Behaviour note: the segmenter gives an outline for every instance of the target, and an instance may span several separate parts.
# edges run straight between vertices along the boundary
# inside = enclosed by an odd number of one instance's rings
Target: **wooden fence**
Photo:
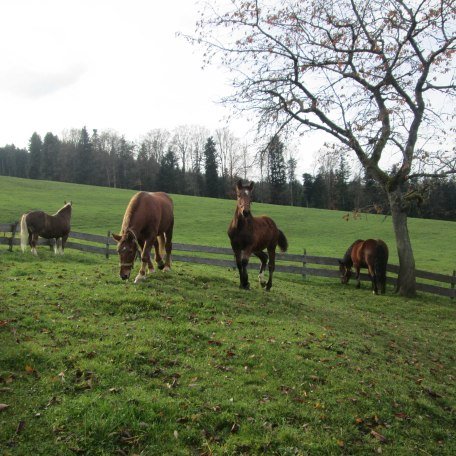
[[[329,257],[309,256],[304,249],[303,254],[278,253],[276,257],[277,262],[275,271],[294,274],[299,274],[304,278],[308,276],[315,276],[339,279],[338,259]],[[235,268],[233,253],[231,248],[213,247],[177,243],[173,243],[173,260],[177,261],[219,266],[229,268]],[[106,236],[81,233],[72,231],[65,247],[91,253],[102,254],[109,258],[111,254],[116,254],[115,247],[116,243],[112,238],[109,231]],[[417,284],[417,290],[453,298],[456,296],[456,271],[451,275],[416,270]],[[0,224],[0,245],[7,245],[9,251],[13,251],[13,247],[20,244],[19,233],[20,229],[19,224],[15,223]],[[388,265],[388,283],[395,286],[397,280],[398,266],[394,265]],[[39,238],[39,245],[48,245],[52,248],[54,242]],[[259,264],[254,260],[249,263],[249,268],[258,268]],[[370,281],[368,274],[361,274],[361,280]],[[424,283],[420,280],[429,281]],[[75,240],[84,242],[73,242]]]

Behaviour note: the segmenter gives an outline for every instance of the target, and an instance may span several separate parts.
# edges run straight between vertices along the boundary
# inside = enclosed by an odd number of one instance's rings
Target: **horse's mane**
[[[54,214],[54,216],[57,216],[63,214],[61,213],[68,211],[66,210],[71,210],[72,206],[72,203],[70,202],[68,203],[67,203]]]
[[[125,234],[128,230],[130,228],[130,224],[132,216],[136,211],[136,210],[139,205],[142,198],[146,193],[144,192],[140,192],[133,196],[129,203],[125,212],[122,224],[121,231],[121,235]]]

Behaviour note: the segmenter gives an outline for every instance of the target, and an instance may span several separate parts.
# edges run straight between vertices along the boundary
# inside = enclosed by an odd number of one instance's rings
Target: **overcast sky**
[[[229,90],[228,81],[221,70],[214,68],[202,70],[200,51],[175,35],[177,31],[193,33],[199,7],[191,0],[154,1],[150,0],[2,0],[0,4],[0,15],[2,22],[0,29],[0,101],[0,144],[13,143],[19,147],[26,147],[31,134],[35,131],[42,135],[49,131],[58,134],[65,129],[82,127],[115,130],[132,140],[154,128],[172,128],[184,124],[198,124],[212,129],[225,125],[226,109],[215,102]],[[235,128],[242,134],[242,125],[238,122]]]

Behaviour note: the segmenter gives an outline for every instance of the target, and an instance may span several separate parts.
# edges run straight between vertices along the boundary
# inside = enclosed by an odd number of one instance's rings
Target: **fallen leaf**
[[[371,430],[370,434],[382,443],[386,443],[387,442],[387,438],[381,434],[373,430]]]

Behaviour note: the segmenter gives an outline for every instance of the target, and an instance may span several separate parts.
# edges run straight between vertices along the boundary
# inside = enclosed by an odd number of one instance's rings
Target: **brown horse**
[[[59,252],[63,254],[65,245],[69,234],[71,226],[72,202],[66,203],[58,212],[53,215],[49,215],[42,211],[31,211],[21,216],[21,248],[24,253],[27,243],[30,245],[32,254],[37,255],[36,247],[39,236],[48,239],[55,239],[54,250],[56,254]]]
[[[339,260],[339,268],[341,275],[341,283],[347,284],[351,276],[351,268],[354,267],[356,272],[357,288],[360,288],[360,268],[367,268],[371,279],[373,292],[374,294],[378,294],[379,287],[380,291],[384,295],[386,286],[386,270],[389,252],[386,243],[382,240],[367,239],[366,241],[360,240],[355,241],[347,250],[342,260]]]
[[[252,253],[260,259],[261,263],[259,274],[259,282],[267,291],[271,290],[273,273],[275,268],[275,251],[278,244],[282,252],[288,249],[288,242],[282,231],[278,229],[274,221],[267,216],[253,217],[250,209],[252,192],[254,185],[253,181],[245,187],[240,179],[236,184],[237,204],[236,211],[228,229],[228,234],[235,257],[240,276],[240,288],[249,289],[250,285],[248,279],[247,267],[249,259]],[[264,277],[264,271],[268,263],[269,273],[268,282],[266,283]],[[268,254],[262,251],[267,248]]]
[[[118,244],[117,250],[120,257],[120,276],[123,281],[129,278],[137,252],[141,254],[141,268],[135,280],[135,284],[146,277],[146,270],[148,266],[150,274],[154,272],[154,268],[150,256],[152,245],[155,250],[155,260],[159,269],[169,270],[170,268],[174,220],[172,199],[165,193],[161,192],[150,193],[146,192],[139,192],[132,197],[126,209],[123,220],[120,234],[111,234]],[[165,253],[165,261],[161,258]]]

